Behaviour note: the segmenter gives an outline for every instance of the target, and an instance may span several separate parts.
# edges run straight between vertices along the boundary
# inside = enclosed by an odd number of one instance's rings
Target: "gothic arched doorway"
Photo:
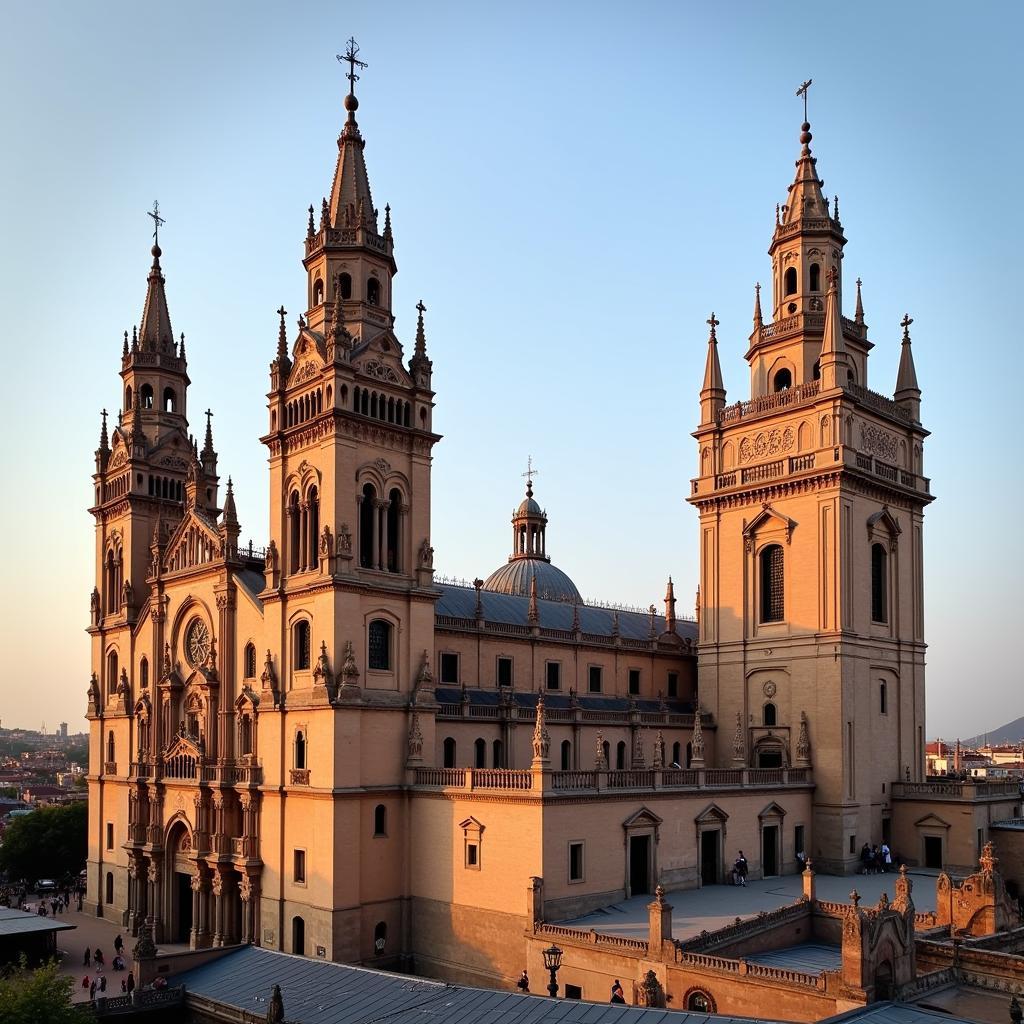
[[[875,1001],[887,1001],[893,999],[893,974],[892,965],[889,960],[885,960],[876,967],[874,982],[875,996]]]
[[[193,927],[193,906],[192,879],[194,868],[192,838],[186,824],[179,820],[169,830],[164,848],[170,853],[167,859],[167,877],[165,928],[163,934],[165,943],[189,943]]]

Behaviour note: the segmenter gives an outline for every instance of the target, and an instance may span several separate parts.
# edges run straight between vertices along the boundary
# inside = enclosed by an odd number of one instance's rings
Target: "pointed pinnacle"
[[[182,361],[186,359],[185,346],[185,337],[184,332],[180,332],[180,338],[179,357]]]
[[[418,355],[426,355],[426,345],[424,319],[423,315],[427,308],[421,299],[417,304],[418,315],[415,342],[415,353]]]
[[[107,427],[107,410],[104,408],[101,413],[101,422],[100,449],[106,452],[109,448],[109,443]]]
[[[206,428],[203,451],[204,456],[214,453],[212,433],[212,410],[208,409],[205,414],[206,416]]]
[[[224,523],[237,524],[237,515],[233,491],[233,487],[232,478],[229,476],[227,484],[227,488],[223,513]]]
[[[763,320],[760,299],[760,293],[761,287],[759,282],[755,284],[755,299],[753,319],[755,328],[763,327]]]
[[[133,325],[132,334],[132,350],[136,351],[138,347],[137,325]]]
[[[856,298],[855,323],[863,325],[864,321],[864,313],[862,301],[861,290],[862,281],[859,277],[856,281]]]
[[[123,349],[122,353],[123,357],[127,357],[129,353],[128,333],[125,329],[124,336]]]
[[[391,209],[390,205],[386,203],[385,211],[384,237],[390,239],[392,236]]]
[[[314,208],[311,203],[308,210],[307,238],[311,238],[315,235],[314,222]]]
[[[277,311],[280,319],[277,355],[278,360],[283,360],[287,358],[287,343],[286,324],[285,319],[287,312],[282,304]]]

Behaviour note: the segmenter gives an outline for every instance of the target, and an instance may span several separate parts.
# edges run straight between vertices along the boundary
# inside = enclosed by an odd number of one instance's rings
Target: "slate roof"
[[[815,975],[823,971],[840,969],[842,962],[842,952],[840,946],[808,943],[798,945],[743,957],[750,962]]]
[[[556,1021],[560,1024],[719,1024],[752,1020],[740,1018],[549,998],[503,991],[477,989],[296,956],[249,946],[177,976],[172,983],[184,983],[190,993],[264,1017],[273,984],[280,984],[286,1020],[298,1024],[364,1024],[385,1020],[390,1024],[423,1024],[439,1020],[449,1024],[536,1024]],[[769,1024],[776,1024],[773,1018],[758,1018]]]
[[[578,608],[581,632],[611,637],[614,629],[614,617],[618,616],[620,636],[625,639],[648,640],[650,630],[650,615],[643,612],[623,611],[580,604]],[[529,597],[481,590],[480,594],[483,618],[490,622],[528,626]],[[442,594],[436,605],[436,614],[471,619],[476,617],[476,593],[475,588],[446,583],[435,584]],[[574,609],[570,602],[539,599],[537,603],[541,627],[567,630],[572,630]],[[679,638],[697,640],[697,626],[695,621],[677,618],[675,631]],[[660,635],[665,632],[666,624],[663,616],[655,615],[655,631]]]

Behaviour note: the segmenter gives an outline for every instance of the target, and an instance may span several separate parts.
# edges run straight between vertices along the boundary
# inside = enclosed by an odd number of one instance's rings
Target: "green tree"
[[[87,1018],[82,1010],[72,1004],[73,978],[60,975],[56,961],[51,961],[35,970],[29,970],[26,959],[22,957],[18,965],[7,970],[0,978],[0,1020],[7,1024],[85,1024]]]
[[[61,878],[65,875],[77,875],[84,864],[87,854],[87,838],[88,812],[86,803],[82,801],[63,806],[45,807],[15,819],[5,831],[0,849],[0,868],[16,879]]]

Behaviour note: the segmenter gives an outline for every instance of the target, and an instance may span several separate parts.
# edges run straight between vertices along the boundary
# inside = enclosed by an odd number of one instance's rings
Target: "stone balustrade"
[[[1020,785],[1016,780],[952,779],[937,776],[918,782],[894,782],[891,787],[893,799],[929,799],[967,801],[1020,797],[1021,793]]]

